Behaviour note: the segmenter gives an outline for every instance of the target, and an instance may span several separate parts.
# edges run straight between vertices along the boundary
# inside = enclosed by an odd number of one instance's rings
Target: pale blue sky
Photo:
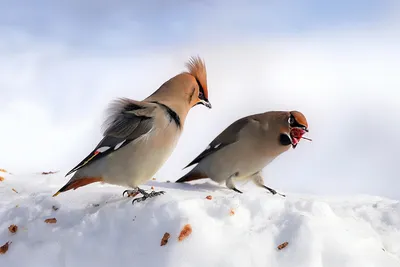
[[[308,31],[336,29],[355,27],[368,28],[382,21],[393,8],[393,0],[350,0],[326,1],[320,0],[260,1],[197,0],[187,1],[180,0],[166,1],[135,1],[121,0],[111,1],[75,0],[67,1],[39,0],[34,1],[24,0],[7,1],[3,0],[0,3],[0,28],[24,32],[37,38],[64,42],[70,45],[75,45],[93,47],[122,46],[127,47],[146,45],[157,46],[183,44],[204,41],[204,37],[211,37],[215,40],[222,40],[228,38],[245,38],[264,37],[297,33],[300,34]]]

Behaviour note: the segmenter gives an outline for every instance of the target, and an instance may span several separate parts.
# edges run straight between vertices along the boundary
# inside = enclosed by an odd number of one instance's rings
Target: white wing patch
[[[108,150],[109,149],[111,148],[108,146],[103,146],[105,147],[101,147],[96,150],[96,152],[101,153],[102,153]]]
[[[206,149],[207,150],[212,150],[217,148],[222,144],[220,143],[212,147],[210,146],[212,145],[208,145]]]
[[[95,151],[98,153],[103,153],[111,148],[111,147],[108,146],[104,146],[99,148]],[[120,148],[126,141],[126,139],[116,145],[114,148],[114,151]]]
[[[123,141],[119,143],[114,147],[114,151],[120,148],[126,141],[127,140],[123,140]]]

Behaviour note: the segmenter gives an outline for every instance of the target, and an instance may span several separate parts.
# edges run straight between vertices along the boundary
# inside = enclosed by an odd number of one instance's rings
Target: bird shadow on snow
[[[167,182],[149,181],[143,185],[150,187],[154,187],[153,191],[163,191],[165,192],[164,196],[170,196],[174,199],[174,194],[178,191],[201,192],[207,193],[216,192],[225,192],[228,194],[232,194],[231,190],[221,186],[208,182],[196,184],[186,184]],[[118,195],[114,193],[110,193],[102,193],[99,200],[95,204],[89,204],[93,207],[98,207],[113,203],[122,202],[126,201],[130,202],[134,199],[125,197],[127,196]],[[147,193],[153,190],[149,189],[143,188]],[[141,197],[139,195],[135,197]],[[172,199],[169,201],[173,201]]]
[[[239,195],[226,187],[218,184],[212,181],[209,181],[201,183],[197,182],[192,184],[188,183],[163,182],[151,180],[144,184],[141,188],[147,192],[156,191],[163,191],[165,192],[164,196],[170,197],[170,201],[176,201],[174,195],[180,192],[191,192],[206,193],[208,194],[218,192],[219,195],[230,196],[234,195],[235,198]],[[102,190],[101,195],[97,190],[93,190],[89,193],[94,197],[90,204],[88,204],[88,208],[99,208],[105,205],[120,202],[130,202],[134,199],[122,195],[122,193],[126,188],[120,187],[120,191],[121,193],[117,194],[114,189],[112,192]],[[134,197],[134,198],[142,196],[140,194]],[[187,196],[191,196],[189,193]]]
[[[149,181],[143,185],[146,186],[143,188],[146,192],[155,191],[165,191],[164,196],[170,196],[173,198],[174,194],[178,191],[201,192],[225,192],[228,194],[232,194],[231,190],[219,185],[208,182],[195,184],[166,182],[153,181]],[[126,189],[120,186],[120,193],[116,193],[114,187],[112,191],[108,191],[108,187],[106,186],[100,190],[96,190],[93,188],[88,193],[87,191],[85,198],[89,201],[84,209],[90,213],[95,213],[99,209],[106,206],[121,202],[122,205],[125,205],[125,202],[132,202],[133,198],[128,197],[121,194]],[[154,187],[154,189],[146,188],[145,187]],[[67,194],[73,193],[73,191],[67,192]],[[140,194],[134,197],[136,198],[141,196]],[[55,199],[55,203],[59,203]],[[170,201],[174,201],[171,198]],[[106,191],[103,191],[104,188]]]
[[[174,189],[187,191],[208,192],[213,192],[218,191],[222,189],[226,189],[227,188],[216,184],[215,184],[208,182],[195,184],[183,183],[164,182],[150,181],[146,183],[146,185],[151,186],[158,187],[156,188]]]

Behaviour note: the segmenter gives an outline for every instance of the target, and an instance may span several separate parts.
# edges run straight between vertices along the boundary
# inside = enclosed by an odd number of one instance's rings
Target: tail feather
[[[61,193],[72,189],[75,190],[80,187],[96,182],[103,182],[103,179],[98,177],[89,177],[85,178],[81,178],[73,181],[70,181],[66,184],[56,193],[52,196],[54,197]]]
[[[200,172],[190,172],[183,176],[174,183],[182,183],[195,180],[203,179],[208,177],[207,175]]]

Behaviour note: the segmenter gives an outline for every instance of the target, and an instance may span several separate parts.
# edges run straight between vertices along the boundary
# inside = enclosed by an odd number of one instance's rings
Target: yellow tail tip
[[[60,191],[59,191],[52,196],[55,197],[60,194]]]

